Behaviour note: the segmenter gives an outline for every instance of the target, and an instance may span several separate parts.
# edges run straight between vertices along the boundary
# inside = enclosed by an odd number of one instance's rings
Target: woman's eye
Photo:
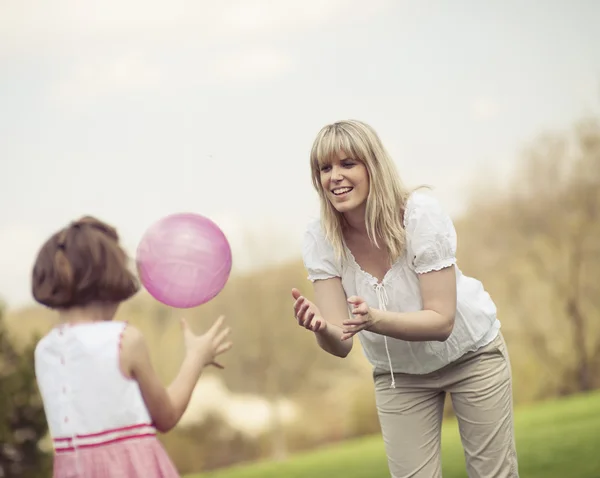
[[[331,168],[331,166],[326,165],[321,167],[321,172],[326,172],[330,170]]]
[[[341,165],[346,168],[350,168],[354,166],[356,164],[352,162],[346,162]]]

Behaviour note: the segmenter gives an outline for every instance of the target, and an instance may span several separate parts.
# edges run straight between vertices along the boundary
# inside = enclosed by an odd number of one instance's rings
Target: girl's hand
[[[203,366],[212,365],[218,368],[223,369],[222,365],[215,361],[215,357],[227,351],[232,347],[232,341],[225,341],[230,332],[230,327],[222,329],[224,317],[220,316],[210,329],[204,335],[195,335],[191,330],[185,319],[181,319],[183,331],[186,354],[201,362]]]
[[[361,297],[353,296],[346,300],[353,306],[352,311],[353,318],[343,322],[344,327],[343,330],[343,334],[341,340],[346,340],[352,337],[357,333],[363,330],[370,328],[374,323],[374,321],[369,308],[365,301]]]
[[[301,295],[300,291],[294,288],[292,291],[292,296],[295,300],[294,307],[294,315],[299,325],[316,333],[321,333],[326,331],[327,327],[327,323],[321,316],[320,312],[316,306],[316,305]]]

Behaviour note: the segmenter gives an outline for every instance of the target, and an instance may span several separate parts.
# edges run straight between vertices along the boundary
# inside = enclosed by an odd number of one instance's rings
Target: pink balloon
[[[160,302],[176,308],[189,308],[199,306],[213,299],[224,287],[230,275],[232,264],[232,256],[230,246],[226,237],[219,227],[212,221],[198,214],[182,213],[167,216],[153,224],[145,233],[138,247],[136,261],[141,282],[149,293]]]

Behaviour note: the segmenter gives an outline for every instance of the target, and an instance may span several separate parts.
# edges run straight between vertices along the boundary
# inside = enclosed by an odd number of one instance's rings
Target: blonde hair
[[[366,203],[366,228],[369,239],[378,247],[381,240],[388,253],[392,264],[405,252],[406,236],[403,223],[406,202],[411,192],[405,187],[391,158],[374,129],[363,122],[355,120],[346,120],[327,125],[321,129],[313,143],[310,160],[313,185],[319,194],[321,211],[321,221],[327,238],[331,243],[338,258],[346,256],[343,232],[346,224],[344,216],[335,209],[327,197],[321,183],[320,171],[323,166],[331,164],[332,160],[342,152],[363,163],[368,171],[369,179],[369,192]]]

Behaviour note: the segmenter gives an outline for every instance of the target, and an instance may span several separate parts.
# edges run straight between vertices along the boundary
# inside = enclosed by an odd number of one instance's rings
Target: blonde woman
[[[354,335],[359,337],[365,354],[373,367],[377,408],[391,474],[395,478],[434,478],[442,476],[440,449],[442,412],[446,393],[450,395],[459,426],[469,477],[518,478],[518,469],[514,439],[511,368],[494,302],[478,280],[463,275],[456,263],[457,238],[452,221],[434,197],[422,191],[408,191],[402,183],[392,161],[375,131],[364,122],[342,121],[324,127],[315,139],[310,158],[313,184],[320,197],[321,219],[309,225],[304,239],[303,260],[314,289],[314,302],[308,301],[297,288],[292,290],[295,317],[300,325],[313,332],[322,349],[336,356],[346,357],[352,349]]]

